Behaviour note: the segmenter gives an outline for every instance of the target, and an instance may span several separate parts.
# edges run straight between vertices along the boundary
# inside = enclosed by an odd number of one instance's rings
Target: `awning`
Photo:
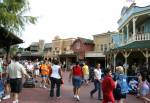
[[[146,40],[142,41],[135,41],[131,43],[124,46],[119,47],[111,50],[113,51],[118,50],[131,49],[150,49],[150,40]]]
[[[103,53],[99,52],[87,52],[86,54],[85,52],[85,57],[103,57],[104,59],[105,55]]]
[[[4,28],[0,27],[0,48],[5,47],[11,46],[11,45],[23,43],[23,40],[18,37],[12,33],[8,31]]]

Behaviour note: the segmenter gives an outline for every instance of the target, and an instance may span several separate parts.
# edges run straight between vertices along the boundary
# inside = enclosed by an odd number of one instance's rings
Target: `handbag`
[[[59,84],[64,84],[64,82],[62,78],[61,79],[61,83]]]

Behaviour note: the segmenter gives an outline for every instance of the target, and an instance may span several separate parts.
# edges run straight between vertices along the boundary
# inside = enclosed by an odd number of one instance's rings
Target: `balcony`
[[[139,41],[150,40],[150,33],[142,33],[138,34],[134,35],[136,36],[131,35],[133,36],[129,37],[129,39],[123,42],[122,45],[123,46],[127,44],[131,43],[135,41]]]

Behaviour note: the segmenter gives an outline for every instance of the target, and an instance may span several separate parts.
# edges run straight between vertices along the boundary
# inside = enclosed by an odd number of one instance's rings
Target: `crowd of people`
[[[72,80],[73,90],[73,98],[78,101],[80,101],[80,92],[82,92],[81,87],[82,86],[88,86],[92,82],[94,86],[94,88],[93,89],[89,91],[90,97],[93,98],[93,95],[97,92],[98,92],[97,99],[101,101],[103,102],[101,103],[125,103],[128,93],[133,89],[137,88],[136,95],[137,96],[143,98],[147,96],[149,94],[150,90],[150,85],[145,74],[146,73],[141,72],[136,76],[138,76],[138,80],[136,82],[133,80],[129,83],[124,66],[118,66],[114,68],[115,72],[108,68],[102,68],[100,63],[97,63],[94,69],[93,70],[93,77],[90,76],[91,74],[90,68],[87,63],[86,61],[82,63],[82,65],[78,62],[71,66],[70,70],[69,81],[70,83]],[[22,88],[22,80],[27,80],[31,78],[36,82],[40,82],[40,87],[43,88],[50,88],[50,95],[49,93],[50,98],[54,98],[55,94],[56,96],[57,100],[61,98],[61,86],[64,82],[63,81],[63,71],[62,66],[58,60],[52,60],[54,61],[50,62],[47,60],[40,61],[37,59],[33,61],[29,60],[27,62],[27,60],[19,62],[17,58],[13,58],[9,59],[3,58],[5,59],[0,59],[0,71],[1,75],[0,84],[0,100],[10,99],[10,93],[12,93],[13,103],[19,103],[19,93],[21,92]],[[55,93],[54,88],[56,88],[56,93]],[[128,85],[131,84],[131,86]]]

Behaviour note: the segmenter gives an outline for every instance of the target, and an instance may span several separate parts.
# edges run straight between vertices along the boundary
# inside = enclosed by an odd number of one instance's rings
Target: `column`
[[[125,62],[123,66],[124,66],[125,70],[125,74],[127,74],[127,69],[128,71],[129,66],[127,62],[127,59],[130,54],[130,51],[129,54],[126,50],[124,54],[125,60]]]
[[[122,44],[124,44],[124,28],[122,28]]]
[[[149,60],[148,62],[149,54],[149,53],[147,49],[146,48],[146,52],[142,51],[141,51],[145,57],[146,59],[146,67],[148,68],[149,65],[148,64]]]
[[[116,59],[117,53],[114,53],[114,55],[113,60],[114,58],[113,62],[114,61],[113,65],[114,67],[113,72],[115,72],[116,63]]]
[[[149,67],[148,63],[149,63],[148,59],[149,55],[148,50],[146,50],[146,66],[148,70],[148,65]]]
[[[127,29],[127,39],[126,37],[128,43],[129,37],[129,24],[126,25]]]
[[[136,32],[136,22],[137,18],[135,16],[132,21],[133,21],[133,40],[135,40]]]

